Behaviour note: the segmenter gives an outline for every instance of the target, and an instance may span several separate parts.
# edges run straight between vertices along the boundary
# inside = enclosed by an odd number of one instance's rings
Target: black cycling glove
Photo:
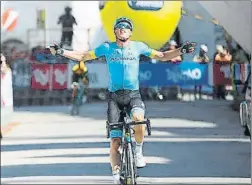
[[[64,52],[64,50],[58,45],[54,43],[54,44],[48,47],[49,50],[50,48],[50,51],[52,54],[58,56],[56,55],[60,56],[63,56]]]
[[[180,52],[184,54],[187,53],[192,53],[195,49],[196,43],[194,42],[188,43],[190,42],[186,42],[186,44],[181,47]]]

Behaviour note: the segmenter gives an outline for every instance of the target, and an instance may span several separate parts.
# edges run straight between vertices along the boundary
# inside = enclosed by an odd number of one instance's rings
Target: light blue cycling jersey
[[[118,46],[116,42],[107,42],[102,44],[94,50],[92,54],[93,54],[95,58],[102,57],[100,56],[105,56],[109,73],[109,84],[108,89],[110,92],[114,92],[118,90],[125,90],[123,89],[132,90],[139,90],[139,78],[138,80],[139,72],[139,63],[140,55],[144,55],[153,58],[155,51],[142,42],[130,41],[129,45],[123,48]]]

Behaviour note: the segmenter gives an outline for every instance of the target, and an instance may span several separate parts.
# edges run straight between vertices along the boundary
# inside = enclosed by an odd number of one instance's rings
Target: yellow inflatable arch
[[[160,49],[172,36],[179,23],[181,16],[182,1],[138,1],[134,0],[132,1],[107,1],[103,2],[104,4],[100,7],[100,11],[101,17],[105,30],[110,41],[115,41],[115,37],[114,35],[113,28],[115,21],[118,17],[125,16],[129,18],[133,21],[134,27],[132,38],[132,40],[142,41],[146,43],[151,47],[155,49]]]

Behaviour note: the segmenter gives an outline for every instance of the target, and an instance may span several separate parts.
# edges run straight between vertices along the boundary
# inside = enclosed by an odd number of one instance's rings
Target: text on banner
[[[173,64],[168,63],[148,64],[140,64],[140,75],[139,73],[141,87],[142,86],[161,86],[182,85],[208,85],[208,66],[204,64],[200,64],[193,62],[181,62],[183,63]]]

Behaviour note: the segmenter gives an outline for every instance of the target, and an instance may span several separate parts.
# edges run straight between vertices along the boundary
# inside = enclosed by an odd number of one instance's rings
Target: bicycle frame
[[[109,123],[107,120],[107,138],[109,138],[109,130],[114,127],[121,127],[123,131],[123,135],[121,143],[122,150],[120,163],[121,175],[121,183],[124,185],[135,185],[136,183],[137,173],[137,169],[135,163],[134,151],[132,142],[131,131],[132,130],[131,126],[144,124],[147,125],[147,129],[149,137],[151,134],[151,128],[149,118],[145,121],[139,122],[135,122],[129,121],[126,111],[124,110],[122,115],[124,116],[123,122],[115,123]]]
[[[123,130],[123,135],[121,143],[122,148],[120,168],[121,168],[121,183],[124,184],[128,185],[130,184],[134,185],[136,184],[137,170],[135,164],[134,150],[133,147],[131,133],[132,128],[131,130],[130,124],[128,124],[126,119],[124,119]]]

